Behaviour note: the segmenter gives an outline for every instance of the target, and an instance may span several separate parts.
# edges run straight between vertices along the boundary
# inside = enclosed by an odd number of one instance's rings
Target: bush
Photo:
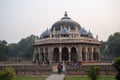
[[[12,80],[14,78],[15,74],[14,70],[10,67],[6,67],[4,70],[0,70],[0,80]]]
[[[99,78],[100,72],[100,68],[96,67],[90,67],[87,71],[87,73],[88,77],[92,80],[98,80]]]
[[[117,70],[117,74],[115,78],[117,79],[115,80],[120,80],[120,57],[116,58],[115,59],[113,65],[116,69]]]

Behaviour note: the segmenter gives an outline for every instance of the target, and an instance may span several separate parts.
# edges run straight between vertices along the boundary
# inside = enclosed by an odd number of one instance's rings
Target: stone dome
[[[88,33],[88,37],[91,38],[93,38],[93,34],[89,31]]]
[[[80,31],[80,35],[83,36],[88,36],[88,34],[87,30],[83,27]]]
[[[50,29],[48,30],[47,28],[47,30],[43,32],[40,36],[40,38],[42,38],[50,36],[51,30]]]
[[[62,28],[64,29],[61,29],[60,33],[61,35],[65,35],[68,34],[68,31],[66,27]]]
[[[76,29],[80,30],[81,28],[80,24],[73,20],[70,20],[72,19],[68,17],[67,13],[66,11],[63,18],[60,18],[62,19],[56,22],[52,25],[51,30],[52,32],[55,28],[56,31],[60,31],[61,29],[61,27],[66,27],[68,29],[72,30],[76,30]]]

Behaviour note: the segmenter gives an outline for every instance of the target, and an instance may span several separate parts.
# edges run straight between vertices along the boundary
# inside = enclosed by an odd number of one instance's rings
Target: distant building
[[[52,25],[51,29],[48,29],[41,34],[39,39],[35,40],[34,47],[33,45],[34,49],[33,59],[34,61],[37,60],[46,61],[46,60],[58,62],[65,61],[69,61],[69,62],[73,61],[90,62],[100,62],[100,44],[98,40],[98,36],[95,37],[97,38],[94,38],[92,33],[91,32],[86,30],[85,28],[80,26],[80,24],[68,17],[67,11],[66,13],[65,11],[64,17],[60,20],[56,22]]]

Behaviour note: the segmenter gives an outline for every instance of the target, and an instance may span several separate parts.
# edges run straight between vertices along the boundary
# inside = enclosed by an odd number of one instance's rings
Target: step
[[[65,74],[53,74],[49,76],[46,80],[64,80],[65,76]]]

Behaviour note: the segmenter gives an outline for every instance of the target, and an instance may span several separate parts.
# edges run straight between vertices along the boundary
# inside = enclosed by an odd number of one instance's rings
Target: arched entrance
[[[78,56],[77,58],[77,52],[75,47],[72,47],[71,50],[71,61],[77,61]]]
[[[53,59],[56,63],[57,62],[59,61],[59,50],[56,46],[56,48],[54,48]]]
[[[67,48],[65,46],[62,50],[62,60],[67,61],[68,61],[69,57],[69,53]]]

